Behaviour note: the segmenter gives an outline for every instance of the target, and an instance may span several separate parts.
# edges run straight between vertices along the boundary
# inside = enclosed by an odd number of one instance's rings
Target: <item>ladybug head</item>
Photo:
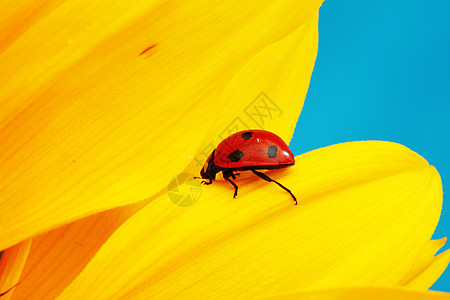
[[[204,179],[206,179],[215,180],[216,174],[221,170],[218,170],[218,168],[214,163],[214,157],[215,149],[208,158],[205,163],[203,167],[200,172],[201,177]]]

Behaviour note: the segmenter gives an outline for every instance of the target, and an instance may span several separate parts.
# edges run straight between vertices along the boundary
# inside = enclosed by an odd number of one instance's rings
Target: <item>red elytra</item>
[[[224,179],[231,183],[235,189],[234,196],[237,197],[238,186],[230,178],[236,179],[237,171],[252,171],[255,175],[269,182],[274,182],[289,193],[297,204],[296,198],[289,189],[265,174],[256,170],[267,170],[284,168],[295,164],[295,159],[291,151],[285,142],[275,134],[271,132],[263,130],[247,130],[238,132],[224,139],[210,155],[204,165],[200,173],[202,179],[208,179],[209,181],[201,181],[205,184],[211,184],[215,178],[217,173],[222,172]]]

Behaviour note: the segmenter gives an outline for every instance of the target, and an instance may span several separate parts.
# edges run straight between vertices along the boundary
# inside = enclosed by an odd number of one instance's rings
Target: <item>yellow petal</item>
[[[27,241],[30,249],[28,256],[24,261],[22,273],[16,272],[21,276],[15,280],[21,283],[10,293],[14,296],[10,299],[54,299],[81,271],[102,245],[117,227],[143,206],[143,204],[135,204],[129,206],[117,208],[88,217],[66,225],[35,237]]]
[[[28,257],[29,252],[31,243],[30,241],[26,241],[19,244],[9,248],[2,252],[0,260],[0,297],[2,297],[2,300],[8,300],[12,295],[14,291],[14,287],[19,283],[19,279],[23,268]]]
[[[448,266],[450,259],[450,250],[448,250],[433,258],[433,259],[427,267],[407,284],[407,286],[418,289],[425,289],[431,287],[442,274]]]
[[[438,240],[432,240],[424,244],[422,248],[419,252],[414,263],[411,267],[409,271],[399,283],[402,285],[408,286],[414,288],[428,289],[431,285],[424,285],[420,286],[416,285],[414,286],[410,285],[415,281],[422,277],[422,273],[424,273],[433,263],[437,258],[435,255],[439,249],[443,247],[448,239],[444,238]],[[429,280],[429,282],[435,282],[438,277],[434,277]]]
[[[353,285],[397,285],[405,276],[430,238],[438,220],[442,202],[442,190],[439,175],[423,158],[401,145],[385,142],[355,142],[326,147],[297,157],[297,165],[287,169],[270,172],[271,176],[291,189],[300,198],[300,206],[294,206],[291,197],[276,186],[255,178],[239,181],[239,198],[232,200],[232,190],[228,183],[217,181],[203,188],[200,201],[188,209],[176,207],[164,196],[153,201],[122,225],[104,245],[83,271],[61,295],[59,299],[71,299],[81,294],[93,299],[106,299],[128,297],[147,299],[229,297],[249,298],[282,294],[310,289],[319,289]]]
[[[2,13],[0,16],[0,32],[2,33],[0,36],[0,52],[9,47],[15,40],[41,18],[54,8],[63,3],[63,1],[17,1],[5,0],[0,2],[0,10]]]
[[[317,52],[318,34],[318,13],[314,17],[287,37],[266,47],[251,59],[233,78],[220,96],[220,101],[231,101],[226,110],[231,112],[232,118],[227,114],[219,114],[204,139],[203,144],[190,165],[185,171],[193,174],[197,174],[212,151],[224,138],[238,131],[248,129],[264,129],[276,133],[288,143],[292,137],[307,91]]]
[[[46,296],[51,298],[62,290],[66,284],[74,278],[100,246],[106,234],[110,234],[119,224],[119,222],[105,222],[104,219],[115,220],[114,216],[119,213],[122,221],[124,213],[121,208],[92,216],[69,224],[34,238],[32,244],[38,246],[31,249],[31,253],[21,279],[21,284],[14,291],[14,297],[31,299]],[[273,127],[280,124],[291,131],[288,135],[291,135],[303,101],[304,94],[307,88],[315,57],[317,45],[317,15],[312,20],[284,39],[269,46],[259,53],[238,73],[239,81],[233,78],[234,83],[229,85],[223,94],[227,94],[230,87],[245,79],[244,85],[253,91],[255,95],[266,86],[267,92],[273,95],[277,95],[277,105],[287,113],[282,114],[282,119],[291,119],[290,125],[285,122],[279,122],[280,118],[268,118],[263,121]],[[249,98],[250,101],[253,93],[245,93],[241,96],[237,95],[245,88],[236,90],[234,96],[237,100]],[[299,104],[291,100],[296,93],[300,93]],[[265,104],[254,100],[254,105]],[[248,117],[250,111],[241,117]],[[59,238],[65,231],[63,239]],[[239,109],[233,108],[238,114]],[[195,172],[199,168],[195,165]],[[284,87],[279,92],[280,86]],[[93,244],[93,239],[98,242]],[[60,250],[66,248],[65,252]]]
[[[441,292],[426,291],[426,292],[401,288],[383,287],[358,287],[354,288],[348,288],[325,290],[305,292],[290,295],[267,298],[268,299],[286,299],[297,299],[320,300],[345,300],[350,299],[373,300],[404,300],[446,300],[450,299],[450,294]]]
[[[322,1],[291,1],[285,2],[259,1],[250,5],[240,1],[213,3],[197,1],[163,3],[152,1],[105,3],[105,1],[70,1],[50,9],[11,43],[0,55],[1,72],[0,77],[0,190],[2,190],[0,220],[0,250],[32,236],[59,225],[99,211],[145,199],[162,190],[173,176],[185,169],[203,142],[209,128],[203,124],[212,124],[219,113],[230,120],[234,117],[234,112],[223,111],[224,106],[234,104],[228,99],[218,97],[226,85],[245,63],[266,46],[288,35],[314,15]]]
[[[268,130],[278,133],[287,143],[291,138],[296,124],[301,111],[308,87],[317,52],[318,36],[318,12],[307,23],[285,38],[268,46],[258,53],[237,73],[226,87],[220,97],[230,102],[226,109],[234,111],[235,117],[230,120],[228,115],[219,114],[211,127],[208,137],[213,136],[217,139],[222,139],[237,131],[251,128]]]

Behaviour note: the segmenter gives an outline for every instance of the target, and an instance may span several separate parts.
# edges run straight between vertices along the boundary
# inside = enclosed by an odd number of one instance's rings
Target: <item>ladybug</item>
[[[210,181],[202,181],[203,184],[211,185],[217,173],[222,172],[224,179],[228,181],[235,189],[233,198],[237,197],[238,187],[230,178],[236,179],[237,171],[251,171],[256,175],[266,181],[275,183],[290,194],[297,205],[297,200],[290,190],[281,184],[258,170],[267,170],[285,168],[295,164],[295,159],[291,151],[285,142],[278,136],[271,132],[263,130],[248,130],[238,132],[224,139],[209,156],[200,172],[201,178]]]

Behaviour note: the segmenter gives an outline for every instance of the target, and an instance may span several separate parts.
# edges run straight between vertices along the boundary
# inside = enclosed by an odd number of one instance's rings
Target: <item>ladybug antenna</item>
[[[256,175],[264,180],[269,182],[273,182],[275,183],[282,188],[288,192],[292,197],[295,202],[295,205],[299,204],[297,202],[297,201],[296,197],[293,195],[291,191],[280,183],[272,179],[268,176],[265,174],[261,172],[259,172],[255,170],[251,169],[252,172]]]

